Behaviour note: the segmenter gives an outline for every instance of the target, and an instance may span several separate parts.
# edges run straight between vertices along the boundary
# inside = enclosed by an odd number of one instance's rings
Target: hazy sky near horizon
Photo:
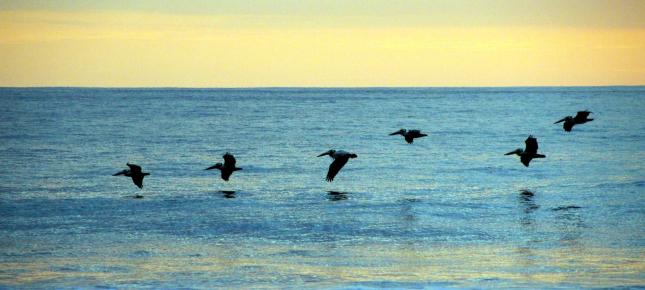
[[[0,0],[0,86],[113,86],[231,87],[284,86],[460,86],[607,85],[645,85],[645,1],[630,0],[616,1],[532,1],[528,0],[504,1],[381,1],[332,0],[232,1],[6,1]]]

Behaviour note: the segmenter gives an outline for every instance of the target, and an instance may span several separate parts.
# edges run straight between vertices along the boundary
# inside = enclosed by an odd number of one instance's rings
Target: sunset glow
[[[412,1],[399,7],[385,1],[373,1],[365,8],[352,1],[331,1],[322,3],[282,1],[272,6],[266,1],[208,4],[197,1],[180,6],[169,3],[156,5],[143,1],[133,8],[127,5],[99,6],[66,4],[61,7],[42,7],[27,1],[22,4],[0,3],[0,86],[87,86],[168,87],[349,86],[509,86],[560,85],[643,85],[645,81],[645,1],[592,1],[544,2],[540,5],[527,1],[487,1],[449,5],[459,1],[432,2]],[[521,15],[533,11],[537,15]]]

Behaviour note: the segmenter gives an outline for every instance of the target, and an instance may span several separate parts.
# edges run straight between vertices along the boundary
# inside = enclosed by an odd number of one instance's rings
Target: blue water
[[[0,288],[134,287],[243,288],[554,288],[645,287],[645,87],[578,87],[572,88],[272,89],[82,89],[78,88],[0,89]],[[324,180],[331,159],[315,156],[334,147],[356,153],[331,184]],[[546,159],[536,159],[525,169],[518,157],[502,155],[522,146],[529,133],[535,136]],[[203,170],[233,152],[242,171],[235,172],[228,183],[220,179],[217,172]],[[139,164],[152,175],[146,177],[141,191],[128,178],[111,176],[128,162]],[[554,122],[583,109],[590,109],[595,120],[566,133]],[[408,146],[401,136],[387,135],[401,128],[420,129],[430,134]]]

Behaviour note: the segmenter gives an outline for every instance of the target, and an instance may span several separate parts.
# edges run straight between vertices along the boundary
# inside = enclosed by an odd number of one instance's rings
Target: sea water
[[[554,288],[645,287],[645,87],[532,88],[198,89],[2,88],[0,92],[0,288],[216,288]],[[324,181],[331,159],[315,156],[332,148],[356,153],[331,183]],[[506,152],[522,147],[530,133],[537,138],[544,159],[534,159],[528,168]],[[203,170],[221,160],[225,152],[234,154],[241,169],[226,183],[216,170]],[[576,126],[569,134],[553,122],[588,108],[594,121]],[[141,191],[127,177],[111,175],[126,168],[126,162],[138,164],[149,173]],[[429,135],[408,145],[401,136],[387,135],[402,128],[419,129]]]

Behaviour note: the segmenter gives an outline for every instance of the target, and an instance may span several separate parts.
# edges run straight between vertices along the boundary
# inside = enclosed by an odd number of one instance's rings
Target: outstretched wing
[[[522,164],[523,164],[527,167],[529,167],[529,164],[532,159],[532,157],[528,155],[522,155],[520,159]]]
[[[227,153],[223,155],[224,161],[224,167],[233,168],[235,168],[236,162],[236,160],[233,155],[227,152]]]
[[[140,189],[143,188],[143,183],[144,175],[133,175],[132,177],[133,183],[139,187]]]
[[[567,132],[571,132],[573,127],[575,124],[575,122],[571,121],[566,121],[563,125],[563,129]]]
[[[228,168],[224,168],[222,169],[221,170],[221,177],[223,180],[228,181],[230,176],[232,175],[233,171],[234,170],[229,170]]]
[[[525,148],[525,152],[528,153],[536,154],[538,150],[538,144],[537,139],[530,135],[525,141],[526,146]]]
[[[142,172],[142,168],[139,166],[135,164],[133,164],[127,163],[127,165],[130,169],[132,173],[140,173]]]
[[[344,157],[342,158],[337,158],[333,161],[329,167],[328,173],[326,179],[328,182],[332,182],[334,178],[346,163],[347,163],[349,159],[348,157]]]
[[[123,170],[114,174],[113,175],[113,176],[124,175],[128,173],[130,171],[128,170]]]
[[[571,117],[570,116],[566,116],[568,117],[565,117],[553,123],[555,124],[568,120],[566,119]]]
[[[586,120],[591,112],[586,110],[584,111],[578,111],[575,117],[573,118],[577,121],[582,121]]]
[[[411,134],[407,134],[406,136],[405,134],[405,140],[408,144],[412,144],[414,140],[412,139],[414,139],[412,135]]]

